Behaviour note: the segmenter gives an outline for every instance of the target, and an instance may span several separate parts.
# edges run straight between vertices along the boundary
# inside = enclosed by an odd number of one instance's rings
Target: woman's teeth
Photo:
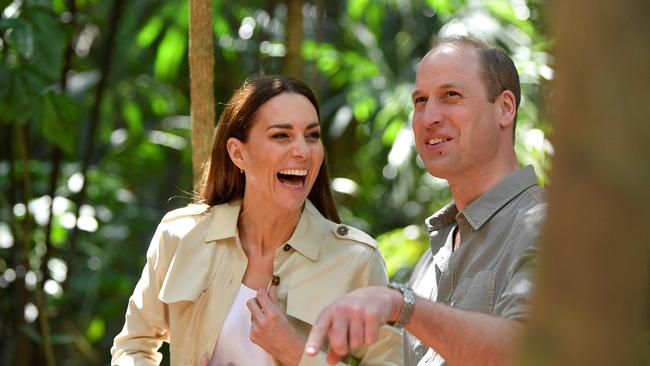
[[[285,169],[287,170],[283,170],[279,171],[280,174],[287,175],[302,176],[306,176],[307,174],[307,170],[299,169]]]

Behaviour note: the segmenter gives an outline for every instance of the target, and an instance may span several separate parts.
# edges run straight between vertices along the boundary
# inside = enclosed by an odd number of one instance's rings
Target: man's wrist
[[[394,319],[396,320],[388,323],[398,328],[402,328],[409,322],[415,307],[415,295],[412,289],[401,284],[392,282],[387,286],[390,288],[399,291],[401,294],[401,305],[399,302],[397,308],[391,314],[391,320]]]

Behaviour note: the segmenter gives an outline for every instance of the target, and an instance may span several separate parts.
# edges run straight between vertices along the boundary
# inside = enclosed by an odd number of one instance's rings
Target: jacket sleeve
[[[164,253],[165,235],[161,224],[157,229],[147,252],[147,260],[141,276],[129,301],[125,317],[125,321],[122,331],[115,337],[111,352],[112,356],[111,365],[130,366],[147,365],[159,365],[162,359],[162,354],[157,352],[163,341],[168,341],[168,314],[166,305],[158,299],[158,295],[164,274],[169,261]]]
[[[369,346],[365,346],[351,352],[351,358],[355,358],[359,360],[358,365],[362,366],[371,365],[375,366],[382,365],[403,365],[403,358],[402,335],[401,331],[385,324],[380,330],[379,336],[377,341]],[[373,250],[370,256],[366,267],[363,272],[359,277],[359,287],[376,285],[381,286],[387,286],[388,279],[384,262],[378,250]],[[326,353],[322,351],[312,358],[304,354],[298,366],[327,366]],[[337,366],[347,365],[347,363],[339,362]]]

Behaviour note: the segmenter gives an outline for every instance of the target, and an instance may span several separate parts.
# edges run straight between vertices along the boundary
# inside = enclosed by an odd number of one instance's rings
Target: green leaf
[[[230,25],[228,23],[222,16],[216,16],[214,21],[214,25],[213,29],[216,36],[226,35],[230,35],[231,33]]]
[[[369,0],[349,0],[347,10],[349,15],[354,19],[360,19],[366,10],[369,2]]]
[[[485,4],[489,11],[497,17],[504,21],[514,25],[529,36],[534,38],[536,32],[534,27],[530,21],[521,19],[517,17],[515,13],[511,2],[507,0],[490,0]]]
[[[390,278],[400,269],[405,266],[413,268],[422,254],[427,249],[427,240],[421,234],[416,238],[408,237],[406,228],[399,228],[382,234],[377,237],[377,239],[381,252],[385,259],[388,274]]]
[[[130,100],[125,102],[122,108],[122,113],[128,126],[130,132],[134,135],[141,135],[143,131],[142,119],[142,113],[140,108],[138,104]]]
[[[90,323],[86,331],[86,337],[90,342],[94,342],[100,340],[104,336],[105,330],[105,323],[104,319],[99,317],[94,317]]]
[[[28,68],[21,68],[14,71],[10,83],[8,87],[7,106],[2,108],[7,114],[3,117],[11,121],[19,123],[23,123],[34,116],[36,108],[34,108],[34,102],[39,96],[44,85],[44,81],[32,70]]]
[[[402,120],[394,119],[388,126],[385,130],[382,136],[382,143],[386,146],[391,146],[395,140],[404,123]]]
[[[22,59],[30,60],[34,52],[34,31],[32,25],[23,19],[7,19],[2,22],[0,28],[11,29],[11,32],[7,38],[8,46],[16,51]]]
[[[450,0],[427,0],[427,4],[438,13],[443,16],[445,17],[450,15],[454,12],[454,8],[453,8],[451,3]]]
[[[64,152],[71,156],[75,150],[76,137],[78,132],[79,114],[77,104],[72,98],[67,95],[53,92],[49,92],[42,97],[37,117],[40,131],[48,142],[61,148]]]
[[[175,80],[178,74],[179,67],[185,56],[187,44],[187,35],[176,27],[171,27],[165,34],[157,50],[154,66],[154,74],[156,78],[162,81],[171,80]]]
[[[29,7],[29,13],[28,17],[33,27],[34,31],[37,35],[34,39],[34,51],[32,59],[32,63],[36,68],[53,81],[57,80],[60,75],[63,62],[63,54],[66,43],[66,39],[59,23],[54,14],[45,11],[40,7]]]
[[[158,16],[153,16],[143,27],[138,34],[137,39],[137,43],[139,47],[145,48],[151,45],[151,44],[158,36],[163,27],[164,23],[162,18]]]

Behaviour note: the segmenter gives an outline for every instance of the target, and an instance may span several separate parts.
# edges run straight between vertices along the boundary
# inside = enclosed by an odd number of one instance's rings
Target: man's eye
[[[415,98],[413,103],[416,104],[422,103],[427,101],[426,97],[422,96],[420,96]]]
[[[460,94],[458,92],[454,91],[447,91],[446,93],[445,91],[445,96],[448,97],[460,97]]]

